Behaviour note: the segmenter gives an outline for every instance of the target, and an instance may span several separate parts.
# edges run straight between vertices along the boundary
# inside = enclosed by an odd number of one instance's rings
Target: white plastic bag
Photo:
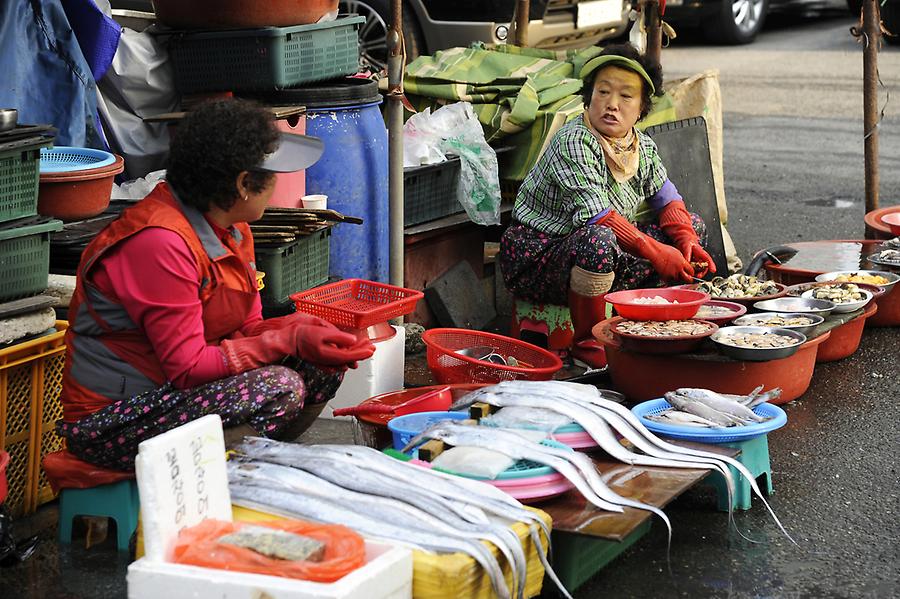
[[[114,183],[112,192],[111,199],[116,200],[129,200],[138,201],[147,196],[166,175],[166,169],[150,172],[144,177],[125,182],[120,185]]]
[[[440,108],[433,113],[427,109],[410,117],[404,126],[404,166],[416,166],[444,161],[448,154],[459,155],[461,163],[460,182],[458,188],[458,199],[472,222],[483,225],[495,225],[500,223],[500,191],[498,167],[496,153],[485,141],[483,129],[475,114],[471,104],[467,102],[458,102]]]
[[[505,455],[495,451],[478,447],[454,447],[440,453],[432,462],[433,466],[462,474],[493,479],[513,465],[515,460]]]
[[[518,407],[513,406],[502,408],[496,412],[479,420],[483,425],[514,429],[528,429],[541,431],[552,432],[563,426],[573,423],[571,419],[566,416],[547,409]]]

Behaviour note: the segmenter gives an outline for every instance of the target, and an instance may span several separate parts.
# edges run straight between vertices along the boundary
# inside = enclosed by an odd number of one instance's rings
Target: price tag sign
[[[225,450],[221,419],[216,415],[210,415],[189,423],[141,443],[136,461],[136,473],[141,505],[141,514],[146,556],[151,560],[168,561],[179,532],[208,518],[231,521],[231,507],[225,463]]]

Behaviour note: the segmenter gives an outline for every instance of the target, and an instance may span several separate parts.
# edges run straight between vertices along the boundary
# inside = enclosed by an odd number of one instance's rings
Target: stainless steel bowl
[[[754,309],[764,312],[792,313],[815,314],[826,318],[835,309],[835,304],[828,300],[821,300],[813,298],[795,297],[788,297],[784,297],[761,301],[754,303]]]
[[[17,126],[17,121],[18,113],[16,109],[10,108],[0,109],[0,132],[4,132],[13,129]]]
[[[782,328],[746,326],[732,326],[721,328],[709,338],[718,346],[721,352],[728,356],[738,360],[751,361],[766,361],[791,357],[807,339],[805,335],[790,329]],[[791,337],[797,341],[791,346],[776,348],[750,348],[738,346],[723,342],[722,338],[736,333],[777,334]]]
[[[824,322],[824,317],[816,314],[804,313],[763,312],[745,315],[738,318],[733,321],[735,326],[750,326],[770,328],[782,328],[787,329],[801,333],[807,336],[811,335],[817,326]],[[760,320],[764,320],[774,317],[788,318],[797,317],[801,317],[811,319],[812,323],[805,325],[794,325],[774,327],[755,323]]]
[[[860,289],[860,293],[864,296],[863,300],[852,302],[846,302],[842,303],[832,302],[834,305],[833,312],[834,314],[843,313],[851,313],[864,307],[874,298],[874,294],[870,291],[864,289]],[[816,299],[811,296],[816,291],[816,287],[801,294],[801,298]],[[831,301],[829,300],[817,300],[820,301]],[[842,283],[835,283],[836,285],[840,285]]]
[[[816,282],[826,282],[835,281],[840,275],[858,275],[879,276],[889,280],[887,283],[874,284],[884,288],[889,292],[897,282],[900,281],[900,275],[891,272],[875,270],[858,270],[856,271],[834,271],[821,274],[815,277]],[[854,281],[845,281],[849,283]]]

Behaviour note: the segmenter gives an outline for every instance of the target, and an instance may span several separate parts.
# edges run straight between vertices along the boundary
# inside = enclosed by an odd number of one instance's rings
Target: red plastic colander
[[[351,329],[364,329],[413,312],[418,301],[424,296],[423,292],[361,279],[346,279],[334,283],[325,285],[291,295],[297,311],[315,315],[342,328]]]
[[[560,358],[553,353],[523,341],[491,333],[463,329],[437,328],[424,332],[422,339],[427,348],[427,364],[435,379],[441,384],[468,383],[496,383],[507,380],[549,380],[563,367]],[[474,347],[490,347],[497,354],[507,360],[513,357],[519,366],[508,366],[459,354],[458,351]]]

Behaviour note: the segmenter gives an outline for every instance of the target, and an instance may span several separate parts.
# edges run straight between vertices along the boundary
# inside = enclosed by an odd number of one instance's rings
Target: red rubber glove
[[[642,233],[631,223],[615,211],[610,211],[608,215],[597,223],[610,227],[614,233],[621,247],[630,253],[647,259],[662,279],[668,281],[681,280],[693,283],[694,269],[677,248],[661,243]]]
[[[301,312],[295,312],[284,316],[267,319],[257,322],[247,330],[240,333],[240,336],[250,337],[259,335],[267,331],[280,329],[297,324],[301,324],[307,326],[319,326],[334,327],[333,324],[315,316]]]
[[[687,210],[683,201],[672,201],[664,206],[659,213],[659,223],[661,228],[674,243],[686,260],[694,264],[706,262],[706,268],[701,268],[697,275],[702,277],[708,272],[716,273],[716,267],[711,257],[702,247],[692,225],[690,214]]]
[[[371,357],[375,350],[374,345],[366,339],[358,341],[356,336],[339,330],[332,324],[323,321],[323,325],[310,326],[302,323],[267,331],[257,336],[223,340],[221,346],[229,372],[233,375],[257,368],[277,363],[287,356],[293,356],[318,365],[356,367],[356,362]]]
[[[372,356],[376,347],[367,339],[358,340],[355,335],[341,331],[336,328],[314,326],[312,327],[303,327],[297,350],[297,357],[315,364],[330,366],[350,366],[355,368],[358,361],[367,359]]]

